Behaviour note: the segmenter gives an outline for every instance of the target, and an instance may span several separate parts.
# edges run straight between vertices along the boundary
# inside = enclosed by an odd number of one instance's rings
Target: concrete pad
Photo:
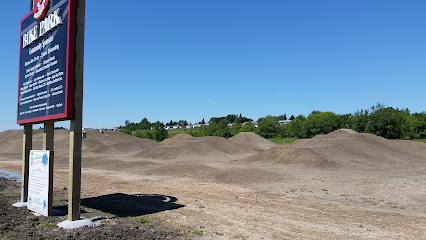
[[[79,228],[87,226],[90,226],[94,223],[89,219],[80,219],[82,220],[71,221],[67,220],[62,222],[58,224],[58,227],[65,229],[72,229]]]
[[[19,208],[23,207],[27,207],[27,202],[17,202],[13,204],[14,207],[18,207]]]

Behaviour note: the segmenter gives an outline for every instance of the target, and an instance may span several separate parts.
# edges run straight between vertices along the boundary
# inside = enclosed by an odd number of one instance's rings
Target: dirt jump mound
[[[249,132],[241,132],[228,140],[244,148],[251,150],[257,151],[261,151],[265,150],[278,146],[278,145],[264,138],[263,138],[255,133]]]
[[[203,137],[195,138],[185,134],[179,134],[172,138],[164,141],[156,147],[142,152],[138,157],[160,159],[175,159],[190,158],[188,159],[203,157],[203,159],[212,158],[219,158],[225,156],[243,154],[248,151],[240,146],[222,137]]]
[[[295,164],[318,167],[342,167],[346,169],[363,170],[382,170],[398,168],[411,168],[422,165],[426,163],[426,148],[420,143],[412,141],[394,140],[390,140],[370,134],[360,133],[347,129],[340,129],[325,135],[318,135],[310,139],[298,140],[286,146],[281,146],[272,148],[245,159],[243,161],[249,163],[258,163],[291,164]]]

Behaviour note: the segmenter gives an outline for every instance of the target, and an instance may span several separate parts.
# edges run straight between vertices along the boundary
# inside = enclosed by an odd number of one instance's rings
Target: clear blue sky
[[[84,86],[84,127],[110,127],[123,125],[126,119],[137,123],[145,116],[151,121],[165,121],[185,119],[193,123],[204,118],[208,121],[210,117],[241,113],[245,116],[255,119],[266,115],[299,114],[308,115],[312,110],[331,111],[338,113],[352,113],[380,102],[393,107],[408,108],[414,112],[426,111],[426,0],[359,0],[355,1],[329,0],[291,0],[151,0],[111,1],[89,0],[86,5],[86,30]],[[1,80],[0,94],[1,106],[0,131],[21,128],[16,123],[20,20],[29,12],[29,1],[3,1],[0,8],[1,46],[0,64]],[[68,122],[57,125],[69,126]]]

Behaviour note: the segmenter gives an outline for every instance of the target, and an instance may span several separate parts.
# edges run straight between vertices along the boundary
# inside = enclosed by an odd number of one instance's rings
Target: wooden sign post
[[[21,195],[21,202],[27,202],[28,193],[28,189],[29,167],[29,161],[30,151],[32,148],[32,138],[33,128],[31,124],[26,124],[28,125],[24,125],[23,142],[23,149],[22,174]]]
[[[81,183],[81,162],[82,140],[82,132],[83,102],[83,75],[84,53],[84,37],[85,15],[85,0],[77,0],[76,33],[76,42],[75,65],[75,74],[74,97],[74,117],[71,121],[70,128],[70,140],[69,163],[69,189],[68,212],[68,220],[72,221],[80,219]]]

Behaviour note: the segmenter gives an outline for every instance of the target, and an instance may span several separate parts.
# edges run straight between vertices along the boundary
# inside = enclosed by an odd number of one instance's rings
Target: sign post
[[[21,194],[21,202],[27,202],[28,193],[28,189],[29,167],[29,161],[30,151],[32,148],[32,135],[33,129],[31,124],[26,124],[28,125],[24,125],[23,142],[23,150],[22,169],[22,173]]]
[[[50,151],[53,157],[54,141],[54,122],[59,121],[70,120],[70,149],[69,204],[69,214],[68,219],[74,221],[80,218],[81,165],[82,129],[83,79],[84,37],[85,7],[85,0],[35,0],[30,2],[30,13],[21,20],[19,77],[18,92],[18,101],[17,124],[24,125],[23,150],[23,161],[22,172],[23,176],[21,196],[21,202],[27,201],[29,192],[28,186],[32,184],[29,178],[30,164],[29,153],[32,148],[32,124],[39,123],[44,123],[43,143],[43,149]]]
[[[85,0],[78,0],[76,22],[76,42],[75,67],[74,104],[74,117],[71,121],[70,128],[70,140],[69,163],[69,189],[68,212],[68,220],[72,221],[80,219],[81,179],[81,162],[82,140],[82,132],[83,102],[83,75],[84,53],[84,37],[85,15]]]

